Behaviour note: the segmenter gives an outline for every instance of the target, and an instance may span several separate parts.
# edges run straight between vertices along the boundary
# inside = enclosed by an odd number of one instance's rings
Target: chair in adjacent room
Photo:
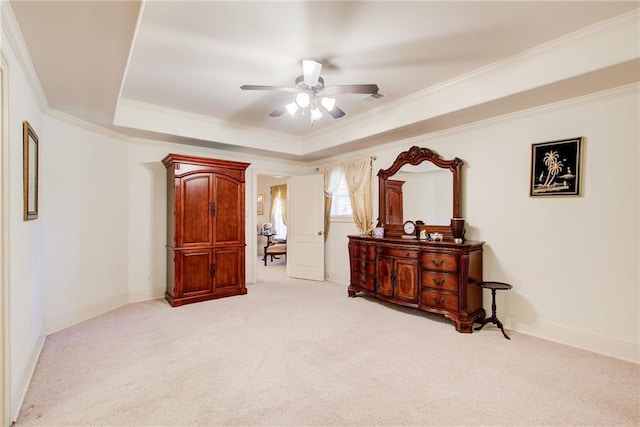
[[[286,256],[287,248],[286,240],[281,241],[276,241],[264,247],[264,255],[263,259],[265,267],[267,264],[267,260],[269,257],[272,262],[280,256]]]

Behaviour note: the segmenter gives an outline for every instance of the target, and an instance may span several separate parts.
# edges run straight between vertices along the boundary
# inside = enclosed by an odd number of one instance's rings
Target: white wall
[[[2,153],[5,175],[2,187],[3,199],[3,217],[6,225],[4,237],[5,269],[8,303],[8,368],[5,374],[9,392],[7,417],[12,417],[17,414],[28,385],[44,339],[42,285],[42,245],[43,223],[41,219],[46,207],[41,204],[39,220],[23,221],[23,157],[22,122],[27,119],[40,138],[40,147],[47,142],[43,136],[42,112],[23,71],[3,29],[2,36],[2,54],[6,63],[5,76],[7,81],[8,121],[8,137]],[[40,202],[44,191],[41,186]],[[6,425],[11,420],[2,420]]]
[[[81,128],[47,115],[44,121],[44,136],[41,146],[43,253],[43,294],[45,302],[44,315],[46,332],[50,333],[95,315],[118,307],[128,302],[128,285],[129,254],[127,245],[129,230],[128,193],[129,182],[128,171],[128,149],[124,142],[115,138]]]
[[[514,289],[497,295],[499,316],[509,328],[640,363],[640,347],[639,204],[638,152],[639,140],[639,99],[637,86],[619,89],[435,135],[428,135],[378,150],[374,171],[389,167],[398,153],[415,145],[431,148],[446,158],[461,157],[464,161],[462,210],[467,222],[467,238],[486,241],[484,256],[484,278],[512,283]],[[534,198],[528,197],[531,143],[585,136],[582,193],[581,197]],[[345,253],[343,257],[328,256],[327,273],[332,280],[347,284],[349,276]],[[348,227],[332,225],[325,252],[332,254],[345,252],[345,232],[354,232]],[[485,296],[485,308],[490,311],[490,294]]]

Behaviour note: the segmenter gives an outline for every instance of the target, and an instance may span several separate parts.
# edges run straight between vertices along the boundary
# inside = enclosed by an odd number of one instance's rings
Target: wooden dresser
[[[482,247],[484,242],[468,241],[458,244],[452,242],[435,242],[394,238],[376,238],[365,236],[349,236],[349,253],[351,269],[351,279],[347,294],[354,298],[358,292],[393,303],[443,315],[453,321],[458,332],[471,333],[474,321],[485,318],[485,312],[482,306],[482,289],[475,284],[482,281]]]
[[[170,154],[162,160],[167,169],[167,286],[165,298],[173,306],[247,293],[245,279],[245,170],[250,164],[174,154]]]

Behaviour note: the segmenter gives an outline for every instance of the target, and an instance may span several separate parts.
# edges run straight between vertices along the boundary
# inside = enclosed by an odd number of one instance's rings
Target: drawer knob
[[[443,266],[445,261],[442,259],[437,261],[432,259],[431,261],[434,266],[439,267]]]
[[[435,285],[439,286],[443,286],[445,282],[445,279],[439,279],[433,278],[432,280]]]
[[[438,305],[442,305],[444,303],[445,299],[443,297],[441,298],[433,297],[433,301]]]

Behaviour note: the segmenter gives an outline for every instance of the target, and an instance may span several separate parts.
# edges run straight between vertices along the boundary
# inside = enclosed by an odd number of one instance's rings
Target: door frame
[[[3,54],[0,54],[0,387],[2,398],[0,398],[0,421],[4,425],[11,425],[10,403],[11,399],[10,386],[9,328],[9,320],[8,259],[8,147],[8,66]]]
[[[246,191],[246,195],[247,199],[246,204],[248,212],[245,213],[246,223],[246,259],[251,261],[247,261],[246,276],[246,283],[258,283],[258,277],[257,273],[258,269],[257,250],[257,211],[258,177],[260,175],[274,177],[281,177],[285,180],[294,175],[292,173],[265,169],[251,169],[251,177],[246,179],[247,186]],[[265,193],[265,198],[270,196]]]

